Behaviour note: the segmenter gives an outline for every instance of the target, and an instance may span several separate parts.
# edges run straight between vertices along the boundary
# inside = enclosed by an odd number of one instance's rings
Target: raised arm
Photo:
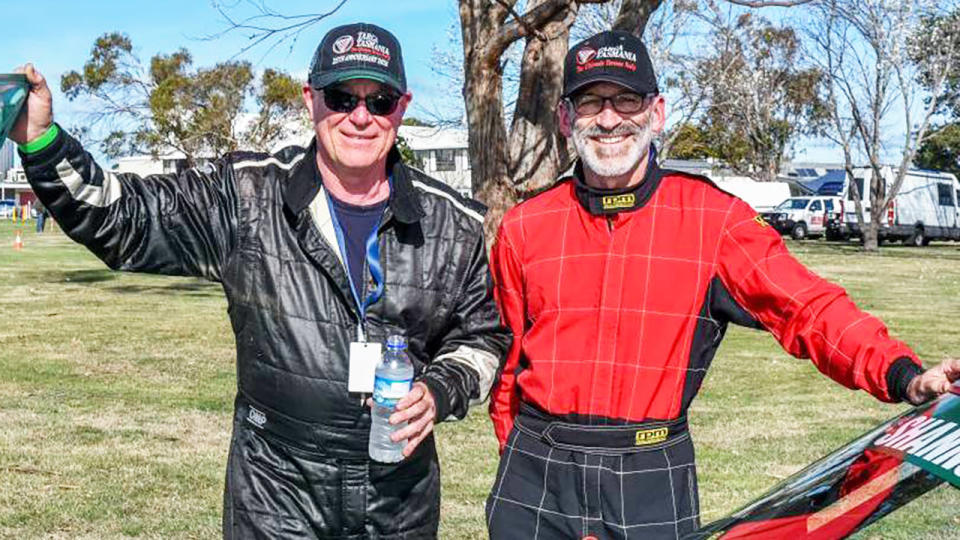
[[[226,160],[203,167],[190,169],[178,175],[156,175],[145,178],[130,174],[116,174],[102,169],[78,142],[53,122],[51,94],[42,76],[30,64],[22,69],[32,86],[25,109],[11,131],[10,138],[19,143],[24,169],[34,191],[68,236],[87,247],[112,268],[176,275],[189,275],[219,280],[223,264],[236,242],[237,201],[232,169]]]

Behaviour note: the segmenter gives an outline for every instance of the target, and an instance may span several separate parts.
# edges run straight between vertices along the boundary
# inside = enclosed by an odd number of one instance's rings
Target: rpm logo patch
[[[248,421],[258,427],[262,428],[266,424],[267,420],[266,415],[261,411],[253,407],[250,407],[248,412],[247,419]]]
[[[758,215],[753,218],[753,219],[756,223],[762,227],[768,227],[769,225],[763,218],[762,216]]]
[[[338,38],[332,45],[332,49],[335,54],[343,54],[349,51],[353,46],[354,40],[353,36],[349,35],[345,35]]]
[[[663,442],[666,440],[669,434],[669,427],[658,428],[645,430],[640,430],[636,432],[635,441],[635,446],[644,446],[656,444]]]
[[[631,208],[636,204],[636,197],[634,193],[627,193],[629,194],[603,196],[601,199],[601,205],[604,210],[613,210]]]

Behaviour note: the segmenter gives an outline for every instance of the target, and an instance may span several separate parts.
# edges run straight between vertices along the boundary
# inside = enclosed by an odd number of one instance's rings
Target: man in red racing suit
[[[581,159],[554,187],[516,206],[504,216],[491,259],[501,315],[515,337],[491,396],[490,410],[502,454],[498,474],[486,507],[491,538],[675,538],[693,530],[700,524],[693,450],[686,427],[686,413],[730,321],[765,328],[795,357],[810,358],[821,372],[847,387],[866,390],[882,401],[919,400],[947,389],[959,366],[922,375],[916,355],[903,343],[889,337],[883,322],[858,309],[841,288],[814,275],[790,255],[781,239],[750,206],[701,177],[657,168],[651,137],[664,126],[664,107],[646,51],[639,40],[626,33],[605,32],[576,45],[567,55],[559,124],[567,137],[572,137]]]

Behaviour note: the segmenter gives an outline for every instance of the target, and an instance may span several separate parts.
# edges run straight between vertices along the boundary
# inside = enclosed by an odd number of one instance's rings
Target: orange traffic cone
[[[13,245],[14,249],[18,251],[23,249],[23,244],[22,235],[20,230],[16,230],[16,236]]]

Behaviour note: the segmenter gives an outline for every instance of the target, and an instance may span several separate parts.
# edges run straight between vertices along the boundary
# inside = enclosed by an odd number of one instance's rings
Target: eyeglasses
[[[346,113],[352,112],[358,105],[361,99],[364,101],[367,111],[371,114],[378,116],[390,115],[396,110],[401,96],[395,93],[380,92],[361,97],[336,88],[328,87],[322,89],[324,103],[327,108],[335,112]]]
[[[615,111],[622,114],[634,114],[643,110],[650,95],[643,95],[632,92],[624,92],[612,96],[606,97],[588,93],[580,94],[569,99],[569,100],[578,116],[590,116],[600,113],[608,100],[611,103]]]

